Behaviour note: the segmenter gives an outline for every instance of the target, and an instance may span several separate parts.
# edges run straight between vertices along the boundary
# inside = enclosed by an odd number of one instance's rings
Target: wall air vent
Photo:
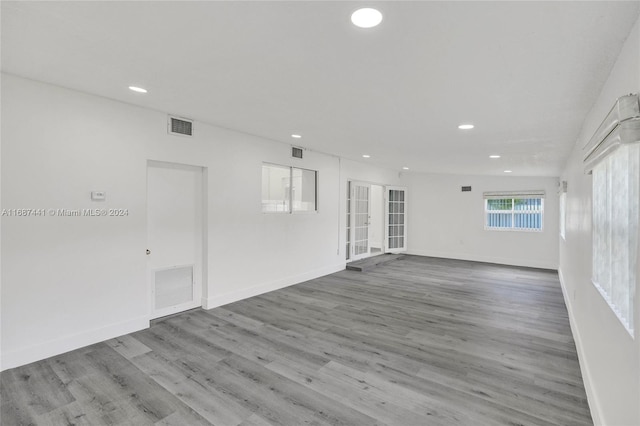
[[[470,186],[462,186],[461,189],[462,192],[470,192],[472,191],[472,187]]]
[[[168,118],[168,133],[171,134],[185,136],[193,136],[193,120],[192,120],[170,116]]]
[[[302,159],[303,157],[303,149],[298,147],[292,147],[291,154],[292,157]]]

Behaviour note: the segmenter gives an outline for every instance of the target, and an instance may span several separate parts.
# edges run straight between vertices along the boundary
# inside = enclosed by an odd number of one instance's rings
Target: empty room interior
[[[640,426],[640,250],[640,1],[1,1],[0,425],[12,425],[583,425]]]

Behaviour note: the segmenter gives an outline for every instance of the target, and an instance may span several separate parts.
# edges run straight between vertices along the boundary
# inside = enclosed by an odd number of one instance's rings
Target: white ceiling
[[[252,134],[398,170],[407,165],[412,171],[496,175],[510,168],[514,175],[558,176],[582,125],[639,13],[640,2],[400,2],[322,2],[318,1],[202,2],[2,2],[2,71],[180,115]],[[354,27],[348,18],[356,8],[373,4],[385,15],[381,26],[367,30]],[[148,88],[146,96],[128,91],[129,84]],[[465,121],[477,126],[466,133],[456,127]],[[292,132],[304,135],[299,141],[289,138]],[[490,153],[503,155],[500,160],[489,160]]]

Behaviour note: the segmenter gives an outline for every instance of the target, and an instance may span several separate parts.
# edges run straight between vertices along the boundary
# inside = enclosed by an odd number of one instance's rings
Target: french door
[[[351,182],[351,197],[350,201],[351,223],[350,229],[351,233],[351,253],[350,260],[358,260],[369,256],[371,252],[369,240],[370,210],[370,204],[371,188],[370,184],[355,182]]]
[[[354,261],[371,256],[370,238],[371,232],[371,184],[351,181],[348,188],[347,209],[347,247],[348,261]],[[384,253],[399,253],[407,250],[407,191],[405,187],[389,186],[384,186]],[[380,206],[372,206],[377,209]]]
[[[388,186],[385,189],[386,194],[385,199],[385,252],[392,253],[402,252],[407,250],[407,224],[406,217],[407,207],[406,188],[402,187]]]

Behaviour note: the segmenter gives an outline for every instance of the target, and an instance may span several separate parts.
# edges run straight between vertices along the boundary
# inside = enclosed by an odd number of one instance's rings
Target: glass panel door
[[[359,183],[352,183],[351,188],[351,209],[352,221],[351,225],[352,238],[350,239],[352,247],[352,252],[351,261],[370,256],[369,233],[370,197],[370,185]]]
[[[406,188],[396,187],[386,187],[386,201],[385,228],[386,252],[394,253],[399,252],[406,251],[407,247],[406,242],[407,229],[406,218]]]

